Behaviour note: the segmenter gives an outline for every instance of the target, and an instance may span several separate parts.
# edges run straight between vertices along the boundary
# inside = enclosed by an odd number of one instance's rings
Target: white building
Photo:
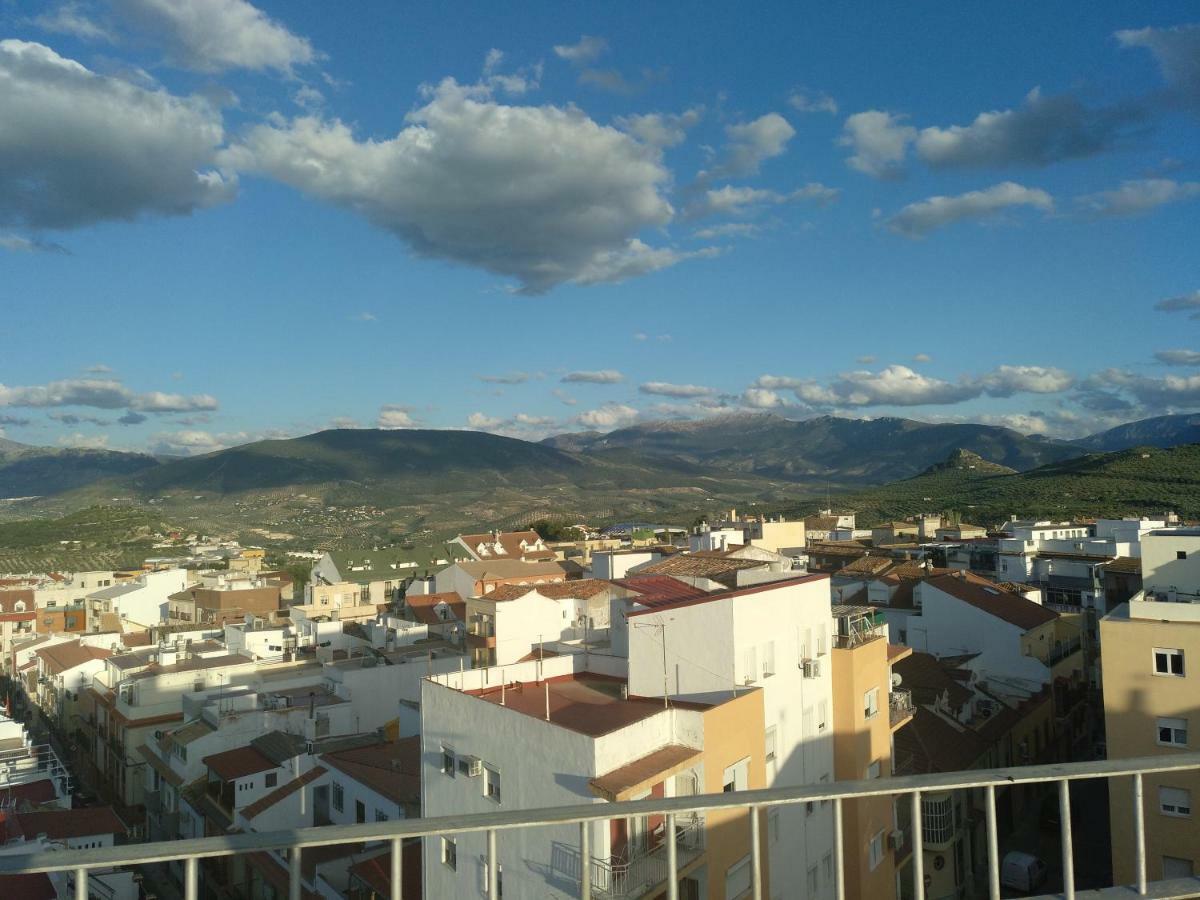
[[[103,614],[113,614],[119,618],[124,630],[145,630],[166,621],[169,596],[185,589],[191,581],[190,573],[185,569],[173,568],[160,571],[147,572],[132,580],[118,583],[92,592],[87,595],[90,631],[100,631]]]

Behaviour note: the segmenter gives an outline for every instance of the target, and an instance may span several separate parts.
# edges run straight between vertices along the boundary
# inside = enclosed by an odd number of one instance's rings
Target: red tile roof
[[[625,578],[613,580],[613,584],[637,593],[636,603],[652,608],[683,600],[706,596],[707,592],[668,575],[635,575]]]
[[[1026,631],[1056,619],[1059,614],[1020,595],[1006,591],[986,579],[963,572],[926,579],[925,583],[976,608]]]
[[[488,533],[467,535],[460,535],[457,539],[475,555],[480,544],[489,545],[489,554],[482,555],[482,559],[497,559],[502,558],[536,560],[552,560],[556,558],[555,552],[544,547],[540,550],[524,550],[520,547],[522,542],[531,547],[542,539],[533,529],[528,531]],[[503,554],[492,553],[490,545],[498,542],[504,550]]]
[[[244,809],[241,813],[248,819],[252,819],[292,794],[321,777],[328,770],[318,765],[296,778],[292,779],[275,790],[267,794]]]
[[[111,651],[86,645],[78,641],[60,643],[37,651],[35,655],[43,659],[47,671],[51,674],[59,674],[88,662],[105,659],[113,655]]]
[[[57,892],[47,873],[31,874],[6,875],[0,876],[0,895],[7,900],[56,900]]]
[[[653,609],[637,610],[628,613],[627,618],[650,614],[665,609],[674,609],[731,598],[756,594],[782,587],[824,580],[828,581],[830,577],[827,573],[814,573],[783,579],[731,590],[716,592],[697,597],[664,604]]]
[[[448,605],[453,616],[460,622],[465,622],[466,614],[466,604],[462,597],[456,592],[441,592],[425,595],[413,595],[405,597],[405,602],[418,622],[428,625],[444,624],[446,620],[440,618],[435,608],[443,602]]]
[[[22,813],[18,815],[18,823],[24,837],[28,840],[44,833],[51,841],[102,835],[124,835],[128,830],[111,807],[91,807],[93,808],[69,809]]]
[[[390,895],[391,874],[391,854],[389,850],[356,863],[349,870],[351,876],[360,880],[379,896],[385,897]],[[402,900],[422,900],[422,868],[421,845],[419,840],[405,842],[402,851]]]
[[[365,787],[398,804],[417,804],[420,798],[420,737],[414,736],[395,741],[327,753],[321,756],[323,762],[350,777]]]
[[[56,800],[56,795],[53,784],[48,777],[37,781],[14,785],[0,790],[0,805],[13,805],[25,800],[32,805],[46,804]]]
[[[501,585],[486,595],[486,599],[502,602],[516,600],[535,590],[542,596],[552,599],[586,599],[597,596],[611,590],[611,582],[597,579],[581,579],[572,581],[535,585]]]
[[[239,747],[203,758],[203,763],[223,780],[227,781],[278,768],[276,764],[254,747]]]

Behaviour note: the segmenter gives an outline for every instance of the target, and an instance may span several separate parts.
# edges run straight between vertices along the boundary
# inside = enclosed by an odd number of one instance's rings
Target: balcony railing
[[[640,849],[632,853],[627,861],[593,857],[591,861],[591,883],[596,896],[606,898],[642,897],[652,888],[665,882],[668,877],[668,846],[665,838],[658,846]],[[704,818],[697,813],[687,817],[679,817],[674,825],[677,867],[684,867],[704,850]]]
[[[894,727],[914,715],[915,709],[912,697],[911,691],[895,689],[889,693],[889,709],[890,725]]]
[[[577,823],[580,827],[579,859],[591,859],[591,823],[662,815],[667,834],[677,834],[677,824],[689,820],[693,814],[718,810],[746,810],[750,825],[751,895],[756,900],[762,899],[761,813],[771,807],[829,800],[833,805],[835,897],[845,898],[843,830],[843,806],[846,801],[875,796],[907,797],[911,812],[913,896],[924,897],[923,793],[982,789],[986,828],[987,876],[990,898],[1000,898],[1000,865],[995,788],[1016,784],[1055,783],[1058,790],[1063,890],[1054,897],[1075,898],[1070,782],[1091,779],[1131,779],[1133,800],[1132,851],[1136,883],[1111,893],[1171,898],[1193,897],[1200,893],[1200,877],[1192,876],[1147,883],[1144,775],[1200,770],[1200,752],[1169,756],[972,771],[705,795],[590,804],[350,825],[327,826],[89,849],[0,855],[0,875],[65,871],[74,873],[75,900],[87,900],[88,873],[116,866],[142,865],[177,860],[184,862],[184,900],[198,900],[199,860],[261,852],[288,850],[289,900],[301,900],[302,878],[301,857],[305,848],[390,840],[390,897],[401,900],[404,839],[483,832],[487,838],[487,897],[499,900],[498,833],[513,829]],[[668,900],[678,900],[679,843],[668,840],[665,847],[665,880]],[[583,900],[600,896],[591,865],[581,867],[576,877]],[[779,886],[789,896],[799,893],[799,885]]]

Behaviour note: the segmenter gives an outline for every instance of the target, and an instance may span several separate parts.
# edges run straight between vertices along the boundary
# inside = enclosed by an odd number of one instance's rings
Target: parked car
[[[1043,884],[1047,876],[1047,866],[1039,857],[1020,851],[1011,851],[1006,853],[1002,861],[1000,882],[1003,887],[1031,894]]]

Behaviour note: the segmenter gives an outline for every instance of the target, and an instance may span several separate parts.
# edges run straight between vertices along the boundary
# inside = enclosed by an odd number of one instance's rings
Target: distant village
[[[288,570],[267,567],[265,550],[189,535],[172,535],[135,571],[5,573],[0,579],[0,658],[4,667],[0,730],[1,849],[53,851],[303,828],[889,779],[907,776],[1166,754],[1190,747],[1191,658],[1200,661],[1200,530],[1150,510],[1141,518],[1065,522],[1012,520],[993,530],[928,515],[866,529],[833,508],[796,521],[729,513],[691,529],[632,522],[553,543],[530,531],[480,531],[404,557],[381,550],[295,552],[291,562],[312,567],[303,585]],[[990,826],[1002,851],[1028,856],[1029,887],[1048,876],[1035,846],[1060,802],[1051,785],[1015,784],[995,790],[994,819],[981,815],[983,789],[925,790],[915,835],[912,804],[883,792],[843,799],[764,807],[761,822],[732,809],[500,831],[496,847],[482,831],[306,849],[298,873],[303,898],[475,897],[494,882],[512,897],[578,897],[585,867],[592,896],[618,898],[663,895],[671,864],[680,897],[748,897],[753,876],[768,885],[805,885],[804,897],[911,898],[914,865],[930,897],[969,897],[987,873]],[[202,896],[293,897],[291,861],[280,851],[201,859],[196,873]],[[1200,859],[1200,832],[1191,819],[1190,790],[1148,775],[1144,789],[1164,815],[1147,816],[1140,839],[1155,859]],[[179,896],[189,876],[183,860],[92,870],[90,890],[108,900]],[[1115,783],[1098,806],[1111,816],[1111,872],[1118,885],[1135,879],[1131,786]],[[0,898],[76,897],[71,871],[0,877]]]

